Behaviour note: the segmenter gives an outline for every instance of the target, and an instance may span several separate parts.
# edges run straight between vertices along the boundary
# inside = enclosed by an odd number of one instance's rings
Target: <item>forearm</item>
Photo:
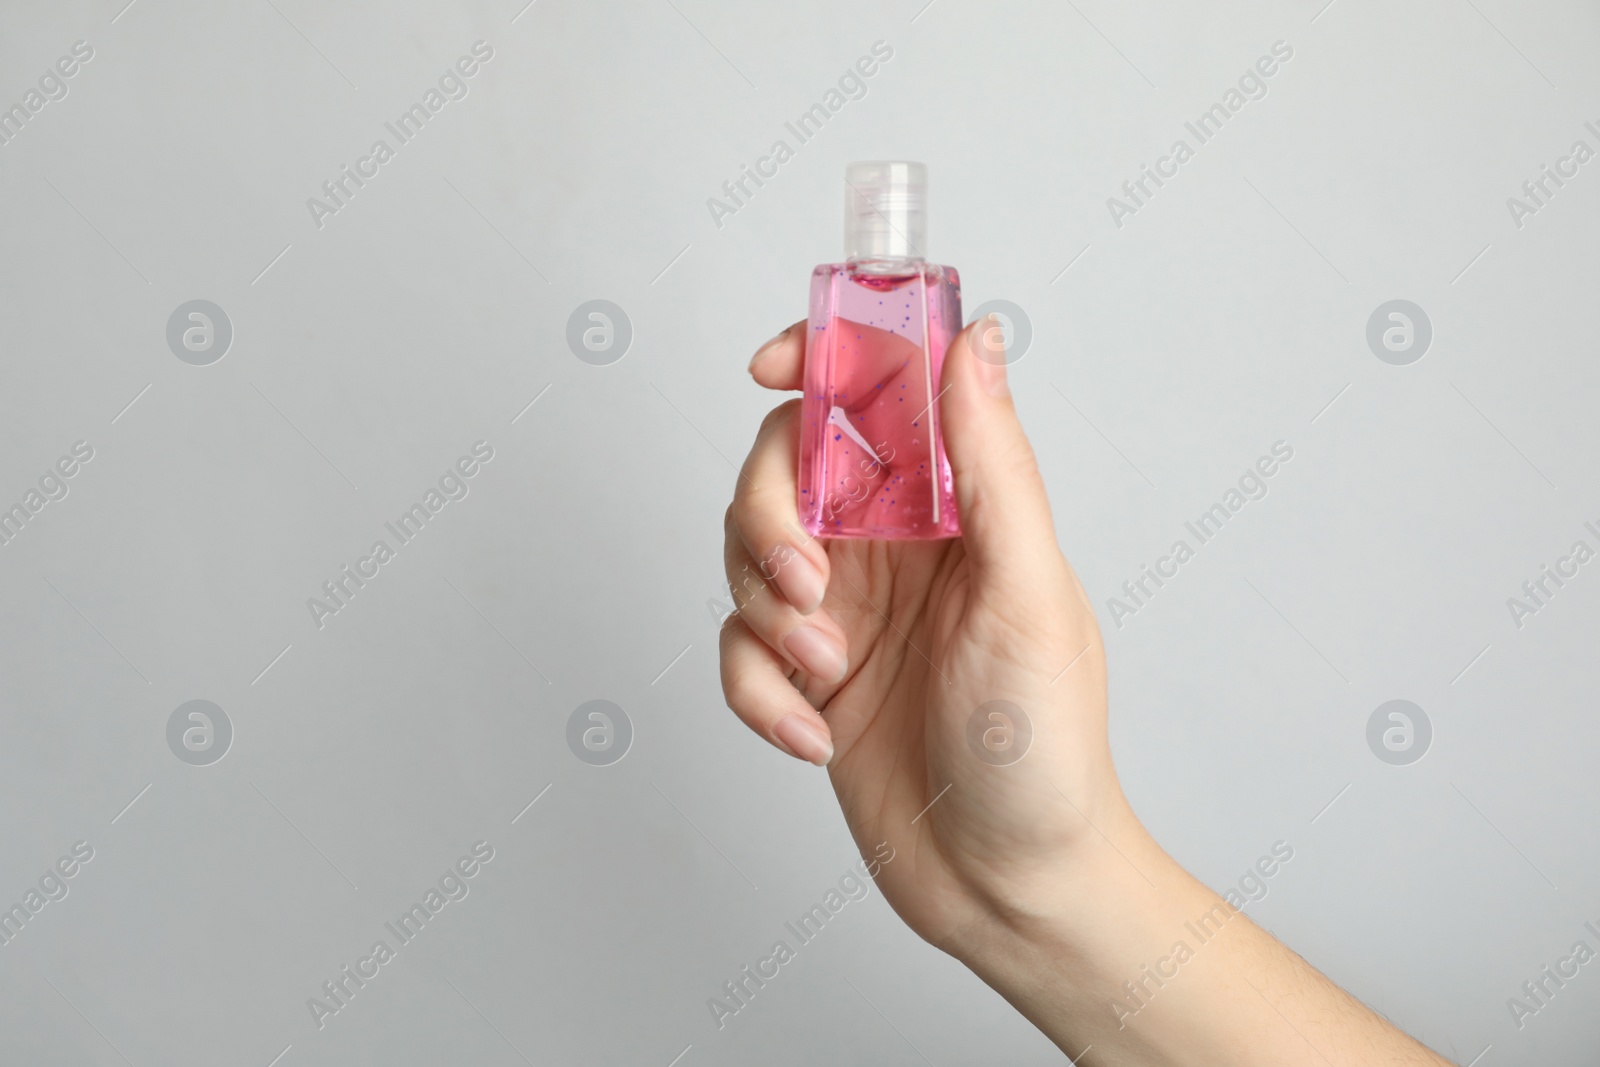
[[[1447,1062],[1388,1024],[1188,874],[1160,849],[1129,813],[1083,846],[1084,855],[1049,900],[1028,902],[967,939],[958,955],[1075,1060],[1090,1048],[1090,1065],[1228,1064],[1237,1067],[1297,1065],[1443,1064]]]

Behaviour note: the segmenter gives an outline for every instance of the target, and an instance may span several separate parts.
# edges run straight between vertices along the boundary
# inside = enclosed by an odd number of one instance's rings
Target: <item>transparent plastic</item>
[[[923,163],[903,161],[866,161],[847,164],[845,173],[844,254],[848,262],[888,262],[925,259],[927,216],[927,168]]]
[[[944,449],[937,402],[943,359],[961,320],[959,276],[954,269],[913,259],[861,260],[817,267],[812,276],[799,453],[799,512],[806,530],[816,537],[897,540],[950,538],[960,534],[952,477]]]

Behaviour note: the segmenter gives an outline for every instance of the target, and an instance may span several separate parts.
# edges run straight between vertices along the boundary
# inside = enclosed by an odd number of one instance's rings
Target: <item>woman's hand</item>
[[[863,855],[885,841],[896,851],[877,879],[891,905],[922,937],[953,951],[995,914],[1026,916],[1060,894],[1079,843],[1102,828],[1129,824],[1106,746],[1106,668],[1098,626],[1082,590],[1056,543],[1051,512],[1032,452],[1010,400],[1001,350],[979,358],[974,348],[1001,336],[990,318],[967,328],[954,340],[944,362],[940,410],[964,536],[955,540],[894,542],[811,539],[799,525],[796,500],[799,400],[786,401],[767,417],[744,467],[726,520],[725,567],[739,607],[722,630],[722,680],[729,705],[748,726],[786,752],[828,766],[843,812]],[[758,383],[781,391],[801,388],[804,322],[794,325],[757,351],[749,369]]]
[[[939,402],[963,536],[949,541],[811,540],[798,523],[796,498],[799,400],[783,403],[764,421],[726,518],[725,567],[739,607],[722,629],[722,679],[728,703],[746,724],[784,751],[826,766],[861,855],[878,857],[881,842],[895,850],[875,876],[888,901],[918,934],[964,961],[1077,1061],[1091,1047],[1096,1065],[1228,1063],[1241,1067],[1390,1064],[1440,1065],[1445,1062],[1376,1016],[1182,870],[1144,831],[1120,791],[1108,751],[1105,659],[1093,611],[1057,545],[1045,490],[1009,397],[999,345],[979,358],[974,347],[1001,337],[992,319],[963,330],[946,353]],[[795,324],[757,352],[750,369],[758,383],[779,390],[800,389],[804,323]]]

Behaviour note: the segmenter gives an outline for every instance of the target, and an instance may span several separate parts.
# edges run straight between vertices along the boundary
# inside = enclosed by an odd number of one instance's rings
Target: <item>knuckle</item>
[[[761,426],[760,432],[763,436],[786,425],[794,416],[798,410],[801,403],[801,399],[793,398],[772,409],[764,416]]]
[[[1029,440],[1025,435],[1018,433],[1010,443],[1004,454],[1005,465],[1017,475],[1025,479],[1036,480],[1040,478],[1037,458]]]
[[[748,719],[753,716],[758,705],[756,694],[756,686],[748,671],[736,669],[727,673],[723,680],[723,686],[725,701],[730,710],[742,719]]]
[[[752,611],[756,606],[764,603],[764,595],[768,590],[767,583],[747,565],[740,572],[729,576],[730,593],[735,605],[734,616],[740,617],[746,628],[756,634],[755,628],[752,624],[752,615],[759,616],[759,609]]]
[[[778,504],[771,492],[754,488],[742,489],[734,496],[732,536],[736,537],[746,546],[753,557],[763,558],[770,548],[781,521],[776,511]]]

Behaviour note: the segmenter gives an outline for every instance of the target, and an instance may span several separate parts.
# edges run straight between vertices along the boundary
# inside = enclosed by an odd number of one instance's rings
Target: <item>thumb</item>
[[[997,319],[991,314],[969,325],[952,341],[942,366],[943,391],[940,408],[946,452],[953,474],[963,541],[982,581],[1009,584],[1013,581],[1034,582],[1062,565],[1049,504],[1033,451],[1020,423],[1007,384],[1003,332]]]

